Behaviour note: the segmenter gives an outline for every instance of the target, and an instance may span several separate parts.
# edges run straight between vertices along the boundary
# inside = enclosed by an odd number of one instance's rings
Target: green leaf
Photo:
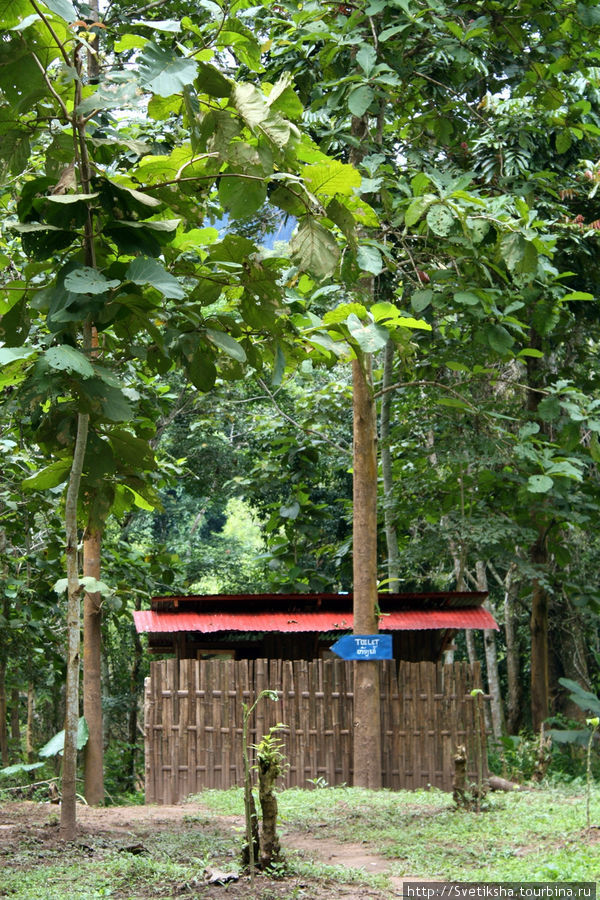
[[[290,249],[295,263],[302,269],[312,273],[317,277],[326,277],[334,272],[339,256],[339,249],[333,236],[311,216],[305,216],[297,229],[290,242]]]
[[[546,493],[551,490],[554,484],[553,479],[545,475],[534,475],[529,477],[528,482],[528,491],[534,493]]]
[[[79,294],[100,294],[119,286],[120,282],[117,280],[107,280],[102,273],[95,269],[90,267],[83,267],[72,271],[67,274],[64,280],[64,285],[67,290]]]
[[[38,755],[43,758],[47,758],[58,755],[62,755],[64,750],[65,735],[65,731],[63,730],[51,738],[38,752]],[[77,750],[81,750],[87,743],[89,736],[89,731],[87,723],[84,717],[80,717],[78,721],[77,736]]]
[[[561,406],[558,397],[552,396],[545,398],[539,403],[535,414],[544,421],[556,421],[560,417],[561,411]]]
[[[478,296],[472,292],[466,291],[462,291],[454,293],[454,300],[458,303],[464,305],[473,306],[477,305],[481,302]]]
[[[169,33],[179,33],[181,30],[181,22],[177,19],[155,20],[157,19],[150,20],[138,19],[133,21],[134,25],[149,27],[150,29]]]
[[[192,59],[187,59],[178,55],[171,51],[164,50],[151,42],[146,46],[137,63],[142,84],[152,92],[166,98],[182,91],[185,86],[191,84],[197,76],[198,64]]]
[[[561,677],[558,682],[572,692],[570,698],[582,709],[596,714],[600,714],[600,698],[595,694],[583,688],[576,682],[567,678]]]
[[[166,270],[162,264],[153,258],[145,257],[138,257],[130,263],[126,273],[126,279],[140,285],[150,284],[163,294],[167,299],[185,299],[185,291],[177,279]]]
[[[194,386],[199,390],[203,392],[207,392],[213,388],[217,377],[217,370],[212,356],[208,353],[197,350],[193,355],[191,359],[187,361],[185,366],[188,377]]]
[[[421,312],[430,305],[433,297],[433,289],[424,289],[422,290],[418,290],[413,293],[411,297],[411,305],[414,311],[418,313]]]
[[[460,409],[467,410],[471,408],[468,403],[457,398],[442,397],[435,400],[439,404],[447,407]]]
[[[595,295],[587,292],[579,291],[574,291],[564,295],[560,298],[560,302],[579,301],[585,301],[596,300]]]
[[[535,274],[537,271],[537,262],[538,256],[537,251],[534,245],[517,232],[514,232],[503,236],[500,245],[501,253],[508,268],[512,272],[520,274]]]
[[[133,501],[135,506],[146,511],[153,511],[156,507],[156,505],[150,502],[144,497],[136,491],[129,485],[126,486],[128,492],[132,495]]]
[[[0,350],[0,368],[11,364],[16,360],[22,360],[31,357],[38,352],[35,348],[22,347],[16,348],[2,347]]]
[[[51,195],[44,198],[48,202],[62,204],[66,205],[94,199],[99,196],[98,192],[94,193],[90,193],[55,195]]]
[[[498,354],[504,355],[509,352],[514,343],[514,339],[504,326],[496,324],[488,324],[484,330],[486,338],[491,348],[495,350]]]
[[[349,332],[360,348],[365,353],[373,353],[383,348],[386,344],[389,338],[389,332],[385,327],[372,323],[365,326],[355,314],[350,314],[346,321]]]
[[[202,62],[198,64],[198,75],[196,85],[199,92],[208,94],[210,96],[221,98],[230,98],[233,88],[233,82],[227,78],[213,65]]]
[[[338,199],[334,197],[328,204],[326,208],[327,217],[338,226],[352,247],[356,246],[355,222],[354,217],[349,209],[342,203]]]
[[[374,98],[374,94],[372,88],[367,85],[362,85],[352,89],[348,97],[348,107],[353,116],[360,118],[365,114],[369,108]]]
[[[421,196],[412,201],[405,213],[405,224],[410,227],[417,223],[422,216],[435,200],[434,195],[427,195]]]
[[[572,144],[572,139],[569,130],[565,130],[556,135],[555,142],[556,150],[558,154],[563,154],[569,150]]]
[[[359,172],[351,165],[331,160],[331,162],[307,166],[303,172],[303,177],[308,187],[313,194],[329,197],[336,195],[351,196],[355,188],[360,186],[362,178]]]
[[[359,245],[357,253],[357,262],[360,268],[376,276],[382,272],[384,268],[383,258],[380,252],[377,248],[367,245]]]
[[[33,475],[23,480],[21,484],[24,490],[44,490],[55,487],[63,483],[68,479],[71,468],[72,461],[69,459],[62,459],[54,462]]]
[[[120,39],[115,42],[114,46],[115,52],[119,53],[131,49],[142,49],[149,41],[149,39],[137,34],[129,33],[121,35]]]
[[[520,357],[543,358],[544,355],[543,352],[534,348],[523,348],[518,355]]]
[[[250,128],[261,132],[274,144],[281,149],[286,146],[290,138],[291,130],[291,125],[274,110],[270,108],[263,94],[253,85],[246,83],[234,85],[232,98],[237,109]]]
[[[221,179],[219,187],[219,199],[224,208],[230,213],[233,218],[249,218],[263,206],[267,196],[267,189],[266,184],[260,181],[251,181],[232,176]]]
[[[69,23],[76,21],[79,17],[78,14],[70,0],[44,0],[44,4],[54,13]]]
[[[245,362],[247,357],[243,346],[230,336],[229,334],[211,329],[206,329],[206,334],[212,342],[229,356],[241,362]]]
[[[369,44],[362,44],[355,57],[356,61],[361,67],[368,78],[370,76],[377,62],[377,53],[374,47]]]
[[[449,234],[454,224],[454,217],[451,211],[446,207],[439,203],[430,207],[427,213],[426,220],[429,227],[436,235],[444,237]]]
[[[84,588],[87,593],[99,593],[103,596],[111,596],[114,592],[106,583],[91,576],[83,576],[79,582]]]
[[[44,766],[45,762],[35,762],[37,763],[23,764],[16,764],[0,769],[0,776],[4,776],[8,777],[30,772],[38,769]]]
[[[51,347],[42,355],[50,368],[56,371],[63,371],[79,375],[85,379],[90,378],[94,376],[94,370],[92,365],[88,358],[82,353],[69,345],[60,345],[62,346]]]
[[[300,505],[296,499],[289,506],[281,505],[279,512],[282,518],[287,518],[292,520],[296,519],[300,511]]]

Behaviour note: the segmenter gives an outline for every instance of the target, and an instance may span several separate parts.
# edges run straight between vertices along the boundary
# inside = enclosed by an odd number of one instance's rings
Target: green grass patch
[[[309,831],[316,838],[358,843],[389,858],[393,874],[470,881],[487,880],[596,881],[600,872],[600,829],[585,830],[585,792],[581,785],[550,787],[523,792],[490,795],[481,813],[456,810],[449,795],[439,791],[370,792],[359,788],[292,789],[279,793],[278,798],[282,827]],[[201,803],[217,813],[243,815],[243,797],[240,789],[219,792],[207,791],[198,797]],[[600,792],[596,786],[592,795],[591,822],[600,825]]]

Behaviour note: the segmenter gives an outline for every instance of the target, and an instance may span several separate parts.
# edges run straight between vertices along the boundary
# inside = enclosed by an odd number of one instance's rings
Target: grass
[[[363,843],[393,861],[390,869],[394,874],[471,881],[485,880],[596,881],[600,873],[600,829],[585,830],[585,792],[582,785],[549,787],[525,792],[490,795],[486,808],[480,814],[455,810],[449,795],[438,791],[394,792],[384,791],[372,793],[356,788],[330,788],[307,791],[292,789],[279,794],[279,807],[283,826],[310,830],[316,837]],[[218,813],[243,814],[241,790],[201,794],[201,802]],[[597,786],[592,795],[592,821],[600,825],[600,792]]]
[[[357,788],[292,789],[279,794],[283,846],[286,832],[304,832],[318,853],[319,840],[361,844],[362,852],[389,858],[389,874],[460,881],[596,881],[600,872],[600,828],[585,829],[585,790],[580,784],[570,788],[549,786],[529,792],[491,795],[485,810],[479,813],[454,810],[450,796],[436,790],[409,792],[370,792]],[[123,835],[105,830],[69,846],[43,839],[46,832],[55,830],[49,825],[21,829],[18,840],[0,852],[0,896],[18,900],[92,900],[109,897],[115,900],[213,896],[201,885],[204,866],[236,871],[242,835],[219,823],[220,815],[243,815],[242,789],[225,791],[207,791],[195,798],[203,810],[191,810],[182,821],[159,831],[148,826]],[[298,897],[319,898],[332,896],[331,883],[366,885],[387,893],[388,874],[368,875],[358,868],[344,868],[315,861],[308,855],[289,854],[285,867],[252,893],[247,882],[218,889],[236,900],[260,900]],[[592,822],[600,825],[600,791],[596,787],[591,801]],[[133,855],[127,848],[138,841],[144,846],[143,855]]]

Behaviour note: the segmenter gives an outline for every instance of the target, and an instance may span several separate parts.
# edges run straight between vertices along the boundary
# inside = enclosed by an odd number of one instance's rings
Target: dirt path
[[[243,816],[219,816],[197,802],[174,806],[138,806],[95,808],[83,806],[78,808],[79,829],[82,840],[100,835],[108,835],[124,842],[143,839],[145,835],[163,831],[175,832],[190,828],[194,820],[212,822],[220,828],[235,830],[237,835],[243,827]],[[370,851],[362,844],[337,842],[330,838],[288,828],[281,830],[282,849],[295,851],[308,860],[318,861],[348,869],[361,869],[370,874],[387,874],[390,881],[390,888],[383,893],[373,888],[336,884],[335,900],[363,900],[367,898],[378,900],[400,900],[404,878],[390,875],[392,861]],[[43,829],[45,845],[59,843],[58,824],[59,808],[48,804],[21,802],[0,807],[0,845],[10,844],[27,830],[36,829],[40,835]]]
[[[123,833],[139,830],[140,826],[177,828],[188,818],[205,815],[239,832],[245,823],[242,816],[218,816],[201,805],[190,803],[185,805],[167,806],[112,807],[101,809],[82,807],[78,812],[78,819],[83,828],[100,828]],[[403,878],[390,875],[391,860],[368,851],[363,844],[337,842],[329,838],[314,837],[304,831],[300,832],[287,828],[282,831],[281,839],[283,850],[295,850],[308,859],[346,868],[362,869],[368,874],[388,874],[392,890],[387,896],[391,898],[402,898]],[[369,896],[362,889],[360,897]]]

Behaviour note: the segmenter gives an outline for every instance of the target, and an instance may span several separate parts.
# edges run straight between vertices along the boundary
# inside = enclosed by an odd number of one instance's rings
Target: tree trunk
[[[79,713],[80,621],[80,586],[79,581],[77,513],[79,490],[88,434],[89,415],[79,413],[73,460],[70,473],[65,508],[67,577],[68,583],[67,620],[67,660],[65,728],[60,831],[62,840],[71,841],[76,838],[76,785],[77,763],[77,733]],[[89,349],[91,341],[87,339],[86,344]]]
[[[86,592],[84,596],[83,631],[83,708],[90,735],[84,751],[84,793],[88,805],[101,805],[104,801],[103,762],[103,729],[101,673],[101,594]],[[83,576],[91,576],[100,581],[101,569],[100,563],[102,534],[99,528],[85,532],[83,544]]]
[[[532,585],[532,599],[530,623],[531,645],[531,706],[532,728],[534,732],[539,733],[549,713],[549,665],[548,642],[549,625],[548,616],[548,595],[539,577],[535,576]],[[531,559],[534,566],[539,567],[547,565],[547,552],[544,534],[540,534],[539,538],[532,550]]]
[[[467,650],[467,654],[470,665],[472,666],[478,661],[476,648],[474,631],[471,629],[465,629],[465,637]]]
[[[140,674],[143,652],[143,648],[137,630],[132,626],[134,646],[134,655],[130,677],[130,703],[128,728],[130,751],[129,769],[131,781],[131,789],[135,790],[136,782],[138,727],[138,699]],[[135,610],[141,609],[141,598],[136,594],[135,601]]]
[[[522,725],[522,691],[520,651],[515,610],[515,601],[518,588],[518,584],[515,578],[516,564],[512,564],[507,572],[504,582],[505,586],[504,599],[504,609],[507,675],[507,733],[514,735],[519,733]]]
[[[503,733],[503,713],[498,668],[496,640],[496,632],[492,629],[486,629],[483,633],[486,668],[490,701],[492,732],[495,739],[499,740]],[[476,564],[477,588],[481,591],[488,591],[488,584],[485,563],[479,560]],[[483,606],[496,618],[497,614],[489,598]]]
[[[555,660],[556,678],[565,677],[579,683],[585,690],[593,690],[587,663],[587,655],[588,649],[581,616],[564,593],[561,598],[557,598],[552,620],[553,624],[552,631],[553,659]],[[557,710],[568,718],[584,724],[587,714],[578,706],[570,700],[570,692],[562,688],[557,697]]]
[[[399,564],[398,541],[393,506],[393,480],[390,441],[390,416],[392,397],[392,392],[386,390],[393,380],[394,344],[391,339],[387,342],[384,352],[383,393],[381,400],[380,422],[381,460],[383,483],[383,504],[387,557],[388,579],[388,591],[394,593],[399,591]]]
[[[373,634],[378,632],[377,599],[377,444],[375,402],[373,396],[370,356],[366,356],[361,360],[353,360],[354,466],[353,491],[353,550],[354,634]],[[379,663],[374,660],[354,662],[354,730],[353,735],[354,785],[375,789],[381,788],[381,745]]]
[[[549,645],[548,641],[549,629],[548,614],[549,598],[539,571],[548,569],[547,535],[550,525],[543,501],[540,507],[532,506],[531,519],[537,531],[537,538],[530,552],[530,557],[535,573],[532,582],[532,594],[530,624],[531,648],[531,704],[532,730],[539,733],[549,713]],[[528,357],[526,361],[527,371],[527,409],[532,419],[538,422],[540,429],[540,435],[548,435],[547,423],[540,419],[537,410],[542,395],[538,390],[544,386],[544,377],[543,358]],[[542,338],[533,326],[530,331],[530,344],[536,349],[542,349]]]
[[[33,682],[29,682],[27,694],[27,715],[26,738],[26,749],[27,763],[34,763],[36,755],[34,748],[33,730],[34,720],[34,711],[35,707],[34,700],[34,689]]]
[[[7,718],[6,678],[6,662],[2,659],[0,662],[0,756],[3,768],[9,765],[8,737]]]
[[[11,738],[13,753],[17,759],[21,759],[21,740],[20,719],[19,715],[20,707],[20,693],[18,688],[13,688],[11,692],[10,717],[11,727]]]

